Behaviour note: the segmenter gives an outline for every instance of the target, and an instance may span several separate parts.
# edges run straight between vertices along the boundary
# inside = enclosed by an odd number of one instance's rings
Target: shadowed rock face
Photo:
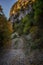
[[[31,53],[33,53],[33,55],[31,54],[32,57],[31,57],[32,63],[30,63],[35,65],[43,65],[43,51],[42,50],[40,51],[38,49]],[[33,58],[32,58],[33,57]]]

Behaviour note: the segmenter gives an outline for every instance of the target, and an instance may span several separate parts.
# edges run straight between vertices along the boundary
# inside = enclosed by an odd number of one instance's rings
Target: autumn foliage
[[[10,36],[12,32],[12,25],[11,24],[7,19],[4,14],[1,6],[0,7],[0,48],[9,46],[10,38]]]

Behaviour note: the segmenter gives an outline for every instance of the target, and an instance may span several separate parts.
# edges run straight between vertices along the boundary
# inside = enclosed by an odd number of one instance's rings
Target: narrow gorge
[[[12,24],[13,33],[12,33],[10,37],[11,37],[11,41],[10,48],[5,49],[4,48],[3,53],[0,54],[0,59],[1,57],[0,64],[1,65],[43,65],[43,24],[42,21],[43,23],[43,18],[40,17],[43,17],[43,15],[40,15],[43,13],[41,8],[39,12],[38,6],[40,8],[42,1],[41,1],[40,5],[36,3],[40,2],[40,0],[39,1],[37,0],[38,1],[34,0],[19,0],[15,3],[14,4],[10,10],[10,15],[9,20]]]

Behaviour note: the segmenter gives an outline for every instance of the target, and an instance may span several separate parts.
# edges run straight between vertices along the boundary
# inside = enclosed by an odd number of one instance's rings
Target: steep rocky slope
[[[14,21],[20,20],[25,16],[32,11],[32,6],[31,5],[36,1],[34,0],[18,0],[12,7],[10,11],[10,21],[12,22],[16,22]]]
[[[10,15],[15,14],[19,11],[22,10],[23,7],[23,10],[27,9],[27,7],[28,5],[33,3],[34,2],[36,1],[34,0],[18,0],[12,7],[10,11]]]

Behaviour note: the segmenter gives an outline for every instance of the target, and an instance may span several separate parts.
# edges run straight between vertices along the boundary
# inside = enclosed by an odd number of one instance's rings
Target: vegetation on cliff
[[[41,0],[42,1],[38,0],[37,0],[33,3],[31,3],[32,7],[32,11],[19,21],[19,20],[16,21],[13,26],[14,26],[14,32],[18,32],[19,35],[26,35],[31,34],[32,38],[32,43],[31,41],[32,45],[31,48],[38,49],[36,48],[40,49],[43,48],[43,33],[42,35],[43,31],[43,8],[42,4],[43,6],[43,1]],[[22,12],[22,11],[21,10],[21,12]]]

